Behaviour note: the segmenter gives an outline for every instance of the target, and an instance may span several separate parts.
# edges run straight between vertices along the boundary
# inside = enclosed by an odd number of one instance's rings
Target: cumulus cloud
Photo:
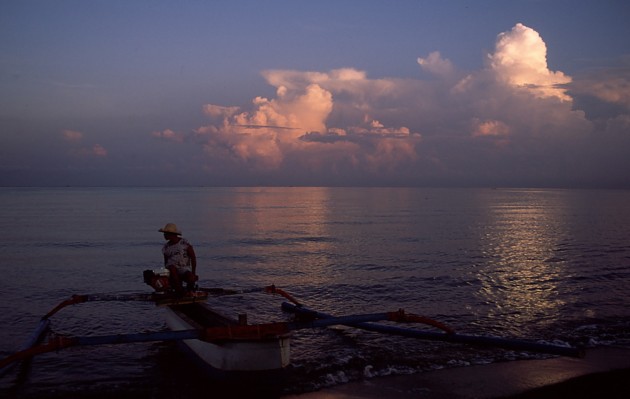
[[[527,88],[538,97],[556,97],[562,100],[568,101],[572,98],[565,94],[565,89],[561,86],[570,82],[571,78],[558,71],[549,71],[547,63],[547,48],[543,40],[535,30],[518,23],[510,31],[499,34],[495,47],[495,52],[489,56],[489,66],[496,74],[497,78],[513,85]]]
[[[372,78],[364,71],[348,68],[323,71],[269,70],[262,73],[268,84],[275,88],[275,97],[255,97],[247,107],[206,104],[202,109],[210,122],[183,135],[168,129],[153,133],[155,137],[201,147],[205,155],[205,171],[218,173],[228,168],[258,175],[262,173],[296,177],[292,184],[300,184],[299,176],[330,176],[351,184],[357,176],[370,176],[382,183],[397,182],[412,184],[441,181],[484,181],[488,184],[513,184],[517,181],[559,181],[563,178],[578,179],[581,172],[577,160],[587,155],[595,127],[582,110],[575,108],[572,91],[588,91],[601,100],[628,106],[628,79],[612,80],[602,87],[585,79],[579,85],[562,72],[548,69],[546,44],[535,30],[518,23],[511,30],[498,34],[494,50],[488,55],[483,69],[466,73],[461,72],[437,51],[417,58],[419,68],[440,78],[435,80],[384,78]],[[628,125],[625,112],[614,121],[616,131]]]
[[[276,97],[272,99],[257,97],[252,102],[252,110],[247,110],[211,105],[204,106],[205,113],[214,119],[216,123],[194,130],[197,137],[205,137],[205,151],[213,157],[230,158],[237,161],[248,163],[255,167],[274,169],[282,167],[285,161],[293,164],[298,163],[305,167],[312,167],[325,152],[331,170],[339,170],[339,164],[347,164],[349,158],[354,168],[360,165],[390,168],[390,164],[400,161],[406,162],[415,158],[415,145],[421,135],[412,133],[406,126],[389,127],[368,115],[374,107],[372,103],[394,87],[390,82],[369,80],[364,72],[347,68],[323,73],[275,70],[263,72],[268,82],[276,87]],[[346,107],[351,115],[342,127],[329,126],[328,122],[336,106],[339,113]],[[333,101],[334,96],[339,98],[338,102]]]

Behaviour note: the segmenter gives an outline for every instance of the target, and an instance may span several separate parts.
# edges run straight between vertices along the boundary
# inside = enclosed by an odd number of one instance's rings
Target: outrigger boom
[[[487,336],[479,336],[458,334],[453,331],[445,333],[440,333],[403,328],[394,326],[377,324],[357,321],[350,323],[340,323],[353,327],[370,331],[421,339],[432,340],[483,346],[543,353],[580,358],[584,358],[584,349],[571,347],[554,345],[517,339],[511,339]],[[335,317],[329,314],[315,311],[302,306],[298,306],[285,302],[281,305],[283,310],[307,317],[321,320],[334,319]]]

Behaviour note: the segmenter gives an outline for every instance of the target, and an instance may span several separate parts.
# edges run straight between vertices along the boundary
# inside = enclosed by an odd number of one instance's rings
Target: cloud
[[[488,56],[489,67],[496,73],[497,78],[515,86],[527,88],[535,95],[541,97],[555,97],[567,101],[572,99],[565,93],[565,89],[561,86],[570,82],[571,78],[558,71],[554,72],[549,70],[547,64],[547,50],[546,45],[538,33],[534,30],[519,23],[510,31],[499,34],[496,42],[494,54]]]
[[[592,101],[598,101],[599,108],[605,108],[609,117],[613,112],[614,116],[630,112],[630,58],[626,58],[621,61],[619,65],[589,69],[580,73],[568,86],[569,92],[580,101],[591,100],[590,106],[593,106]]]
[[[77,142],[82,140],[83,136],[84,135],[80,132],[72,130],[63,130],[62,133],[63,137],[66,141],[73,142]]]
[[[454,67],[450,61],[442,58],[441,53],[436,51],[429,54],[428,58],[424,58],[418,57],[417,60],[418,64],[425,70],[434,74],[446,77],[452,76],[455,71]]]
[[[322,73],[274,70],[263,73],[268,82],[276,86],[276,97],[272,99],[258,97],[253,100],[251,110],[243,111],[234,107],[204,106],[205,112],[218,122],[196,129],[195,134],[199,137],[205,136],[205,151],[214,158],[230,159],[249,164],[253,167],[275,169],[283,167],[285,160],[294,166],[308,168],[322,164],[316,159],[324,157],[328,160],[327,170],[338,172],[352,159],[353,168],[364,166],[391,169],[391,163],[406,162],[415,158],[414,146],[421,135],[413,135],[407,127],[388,127],[368,115],[373,107],[371,103],[393,86],[388,81],[370,81],[364,72],[351,69],[343,69]],[[342,129],[327,124],[336,105],[338,113],[346,107],[352,116]],[[332,96],[338,96],[339,100],[335,103]]]
[[[212,176],[236,172],[244,176],[265,176],[286,177],[293,184],[311,184],[329,181],[353,184],[360,179],[378,184],[415,184],[477,182],[481,184],[556,184],[561,181],[578,181],[587,171],[581,160],[591,157],[589,153],[595,143],[601,150],[614,143],[596,139],[595,131],[622,131],[628,127],[628,75],[611,74],[608,81],[602,82],[594,74],[576,82],[562,72],[548,69],[546,44],[535,30],[520,23],[497,36],[494,51],[489,53],[481,70],[463,73],[437,51],[416,59],[419,68],[438,77],[432,80],[369,77],[367,72],[351,68],[322,71],[266,70],[261,74],[276,91],[272,98],[256,96],[248,107],[207,104],[201,108],[210,121],[184,135],[168,129],[153,133],[154,136],[203,149],[203,169]],[[587,93],[594,98],[623,107],[624,111],[606,123],[594,124],[576,104],[571,93]]]
[[[99,144],[95,144],[92,148],[92,153],[96,156],[101,157],[105,157],[108,155],[108,151],[103,146]]]
[[[609,76],[609,79],[605,81],[597,80],[599,81],[593,81],[589,89],[590,93],[602,100],[614,104],[618,104],[622,106],[627,110],[630,110],[630,71],[624,70],[623,75],[617,76]]]
[[[73,130],[66,129],[61,132],[63,139],[71,145],[69,152],[74,155],[80,157],[91,157],[102,158],[107,157],[108,151],[105,147],[100,144],[95,144],[91,146],[85,146],[81,144],[84,138],[84,134],[81,132]]]
[[[472,137],[504,137],[508,135],[510,130],[509,126],[504,123],[500,121],[495,120],[491,120],[481,121],[476,118],[473,122],[473,126]]]
[[[80,158],[104,158],[108,156],[108,150],[100,144],[96,144],[90,147],[76,147],[71,149],[70,152],[73,155]]]
[[[231,160],[240,164],[248,164],[254,168],[273,169],[280,167],[287,152],[298,150],[305,145],[299,138],[307,131],[326,131],[325,121],[332,109],[333,104],[331,93],[315,83],[310,82],[302,86],[285,81],[286,85],[278,83],[275,99],[257,97],[253,100],[251,110],[242,110],[237,107],[226,107],[209,104],[203,106],[204,113],[214,120],[215,124],[200,127],[194,130],[195,137],[204,141],[203,145],[207,154],[215,159]]]
[[[203,108],[204,113],[209,116],[214,118],[218,118],[232,115],[239,111],[239,107],[228,107],[210,104],[205,104]]]
[[[183,142],[185,138],[185,135],[181,133],[178,133],[170,129],[164,129],[166,130],[152,132],[152,136],[157,138],[166,140],[168,141]]]

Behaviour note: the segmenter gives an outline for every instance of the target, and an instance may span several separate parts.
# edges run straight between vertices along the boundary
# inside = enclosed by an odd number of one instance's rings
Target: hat
[[[168,223],[164,226],[165,227],[160,229],[157,231],[164,233],[168,233],[180,235],[182,234],[180,230],[177,228],[176,224],[172,223]]]

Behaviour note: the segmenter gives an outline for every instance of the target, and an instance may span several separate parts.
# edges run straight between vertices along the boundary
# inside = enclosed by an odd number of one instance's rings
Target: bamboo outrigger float
[[[180,297],[164,290],[149,294],[111,295],[75,295],[59,304],[43,317],[32,335],[22,349],[0,361],[0,373],[7,370],[10,366],[39,354],[55,351],[71,347],[158,341],[180,341],[214,371],[230,374],[264,373],[281,371],[290,364],[290,344],[293,331],[339,325],[414,338],[477,345],[491,346],[574,357],[584,357],[584,351],[580,348],[554,345],[515,339],[457,334],[453,329],[439,322],[426,317],[405,313],[402,309],[394,312],[350,315],[338,317],[306,308],[286,292],[272,285],[249,290],[201,289]],[[171,331],[162,331],[96,336],[73,337],[51,336],[44,344],[39,344],[49,330],[51,317],[66,306],[93,301],[149,301],[166,308],[166,322]],[[213,310],[207,302],[209,296],[244,294],[250,292],[263,292],[281,295],[293,303],[283,302],[280,308],[295,315],[294,321],[256,324],[248,324],[244,314],[237,319],[227,317]],[[441,332],[413,329],[375,323],[379,321],[391,321],[403,323],[422,323],[436,328]]]

